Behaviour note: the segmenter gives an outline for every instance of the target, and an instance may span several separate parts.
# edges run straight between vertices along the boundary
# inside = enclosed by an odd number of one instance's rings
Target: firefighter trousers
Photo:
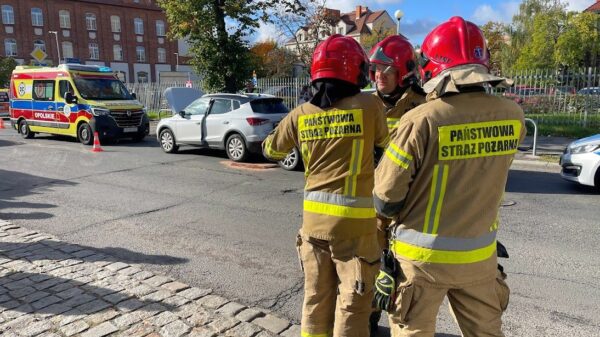
[[[442,302],[447,296],[450,306],[451,312],[459,326],[463,337],[476,337],[483,336],[504,337],[501,328],[501,317],[508,304],[509,296],[509,289],[505,281],[506,275],[498,271],[496,278],[492,278],[475,284],[457,288],[451,288],[426,282],[416,278],[404,280],[397,288],[395,305],[390,314],[391,337],[433,337],[435,332],[437,313]]]
[[[369,337],[368,323],[372,308],[374,281],[379,268],[379,259],[380,251],[376,233],[346,240],[336,240],[326,241],[303,235],[301,231],[297,240],[297,246],[299,257],[305,276],[303,309],[301,325],[302,337]]]

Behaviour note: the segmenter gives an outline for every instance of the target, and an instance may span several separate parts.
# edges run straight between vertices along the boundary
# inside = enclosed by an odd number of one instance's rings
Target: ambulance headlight
[[[110,111],[108,109],[97,107],[92,107],[91,110],[93,115],[96,116],[105,116],[110,115]]]

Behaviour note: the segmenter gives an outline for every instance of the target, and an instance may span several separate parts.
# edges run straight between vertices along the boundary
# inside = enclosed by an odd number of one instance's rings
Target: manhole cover
[[[503,201],[501,205],[501,207],[506,207],[513,206],[517,203],[514,201],[506,200],[508,201]]]

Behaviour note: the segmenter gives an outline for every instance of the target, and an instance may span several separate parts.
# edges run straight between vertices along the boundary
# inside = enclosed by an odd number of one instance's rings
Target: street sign
[[[30,55],[32,56],[34,60],[40,63],[41,63],[46,59],[47,55],[42,49],[38,46],[32,51]]]

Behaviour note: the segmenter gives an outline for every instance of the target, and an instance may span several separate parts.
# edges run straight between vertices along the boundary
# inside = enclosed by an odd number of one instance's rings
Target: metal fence
[[[535,120],[540,124],[546,124],[600,128],[600,73],[595,69],[590,68],[577,71],[561,72],[546,70],[538,70],[515,72],[506,76],[513,79],[515,83],[513,87],[506,90],[489,89],[491,93],[503,96],[516,102],[522,106],[527,116]],[[285,104],[291,109],[295,108],[301,100],[303,87],[309,85],[310,80],[306,78],[266,78],[258,79],[254,92],[274,95],[283,99]],[[126,86],[136,94],[141,103],[145,105],[149,111],[156,112],[168,110],[166,102],[162,96],[164,91],[167,87],[184,87],[186,82],[172,83],[131,83]],[[194,81],[192,85],[204,91],[202,81]]]

